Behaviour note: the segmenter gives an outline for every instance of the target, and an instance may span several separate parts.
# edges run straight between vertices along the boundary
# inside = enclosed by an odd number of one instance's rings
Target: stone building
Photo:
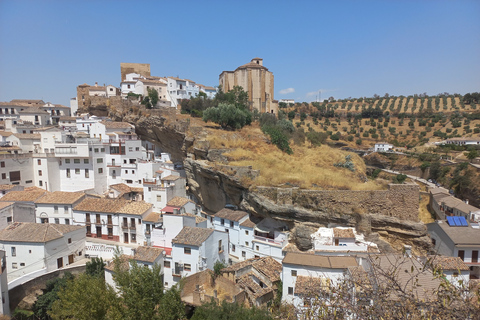
[[[151,76],[150,71],[150,64],[132,63],[122,63],[120,64],[121,70],[121,81],[125,80],[126,79],[126,75],[132,73],[136,73],[144,77],[149,77]]]
[[[219,83],[225,92],[229,91],[235,86],[241,86],[244,90],[248,92],[250,108],[252,111],[255,109],[262,113],[272,113],[277,114],[278,110],[278,101],[274,100],[274,78],[273,73],[263,66],[263,59],[259,58],[254,58],[248,63],[239,67],[234,71],[223,71],[219,77]]]

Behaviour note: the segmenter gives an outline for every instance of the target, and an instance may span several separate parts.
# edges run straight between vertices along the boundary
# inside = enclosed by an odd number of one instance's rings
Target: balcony
[[[107,163],[107,167],[121,167],[121,165],[117,163]]]
[[[274,245],[278,246],[282,246],[283,245],[283,241],[277,241],[277,240],[265,237],[254,235],[254,241],[259,241]]]
[[[129,227],[128,223],[122,223],[122,229],[128,229]]]
[[[129,229],[132,229],[134,232],[136,229],[136,224],[134,223],[130,223],[129,225]]]
[[[145,230],[145,234],[148,235],[152,234],[151,233],[151,230]]]

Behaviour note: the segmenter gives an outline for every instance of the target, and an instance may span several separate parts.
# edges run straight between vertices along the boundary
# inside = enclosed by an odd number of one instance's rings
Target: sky
[[[206,86],[218,86],[218,78],[221,71],[232,70],[256,57],[264,58],[264,64],[275,76],[274,99],[293,99],[298,102],[329,98],[370,97],[375,94],[406,95],[425,92],[430,95],[446,92],[463,94],[480,91],[480,1],[412,1],[408,0],[356,1],[268,1],[189,1],[110,1],[0,0],[0,102],[15,99],[37,99],[68,106],[71,98],[76,96],[76,87],[82,83],[120,86],[120,62],[150,63],[153,76],[176,76],[193,80]]]

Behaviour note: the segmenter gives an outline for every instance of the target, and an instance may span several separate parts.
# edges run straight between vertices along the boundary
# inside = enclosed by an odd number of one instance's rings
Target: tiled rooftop
[[[187,198],[183,197],[177,197],[179,196],[172,198],[169,202],[168,200],[167,206],[182,207],[186,204],[190,202],[194,203],[193,202]]]
[[[297,276],[295,284],[295,294],[302,295],[313,295],[317,293],[323,288],[328,291],[328,282],[326,278],[321,278],[305,276]]]
[[[359,265],[354,257],[344,256],[325,256],[293,252],[287,252],[283,260],[283,264],[291,264],[295,265],[316,267],[327,268],[338,268],[342,269]]]
[[[163,254],[164,250],[160,248],[153,247],[139,246],[139,247],[135,249],[134,260],[148,262],[153,263],[157,258]]]
[[[35,201],[47,193],[47,191],[43,190],[33,191],[29,191],[23,190],[25,191],[11,191],[9,192],[1,198],[0,197],[0,201],[5,202],[5,201],[14,202],[20,201],[21,202],[33,202]]]
[[[81,192],[68,192],[56,191],[47,194],[35,201],[36,204],[73,204],[78,201],[82,199],[85,195],[85,193]]]
[[[177,244],[189,245],[194,246],[201,246],[214,231],[213,229],[202,228],[194,227],[184,227],[176,237],[172,239],[172,243]]]
[[[84,228],[83,226],[68,225],[60,224],[50,224],[46,223],[44,224],[20,222],[15,222],[4,229],[0,231],[0,241],[25,242],[32,242],[43,243],[63,237],[64,234]]]
[[[459,257],[437,256],[429,256],[429,263],[434,267],[437,269],[447,270],[452,271],[450,270],[459,271],[469,271],[469,267],[465,264],[465,262]]]
[[[222,272],[236,272],[245,268],[251,267],[255,269],[266,276],[270,281],[274,282],[280,280],[282,269],[282,265],[272,257],[264,257],[262,258],[254,258],[243,261],[232,265],[222,269]]]
[[[232,210],[227,208],[223,208],[215,214],[215,217],[217,217],[230,220],[233,221],[238,221],[242,219],[243,217],[248,216],[248,213],[244,211],[238,210]]]

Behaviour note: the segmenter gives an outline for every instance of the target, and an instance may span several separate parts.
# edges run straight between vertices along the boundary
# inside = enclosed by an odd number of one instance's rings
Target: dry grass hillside
[[[289,155],[279,150],[275,145],[271,144],[259,127],[257,122],[238,131],[226,131],[214,126],[205,127],[208,132],[207,139],[210,143],[210,148],[229,149],[232,150],[224,154],[229,160],[229,165],[242,166],[251,166],[255,169],[260,171],[260,176],[250,183],[254,185],[271,186],[297,186],[302,188],[315,189],[375,190],[385,188],[386,183],[371,181],[366,178],[366,167],[364,161],[356,154],[347,152],[324,145],[317,147],[313,147],[307,142],[301,146],[292,146],[293,154]],[[335,167],[334,163],[345,161],[346,155],[350,155],[355,167],[355,172],[342,168]]]

